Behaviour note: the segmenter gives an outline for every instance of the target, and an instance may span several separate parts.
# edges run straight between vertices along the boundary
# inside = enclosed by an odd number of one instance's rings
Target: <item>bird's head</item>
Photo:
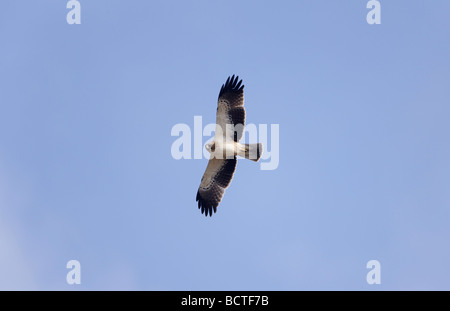
[[[212,142],[206,143],[205,146],[206,150],[210,153],[214,152],[215,148],[215,144],[213,140]]]

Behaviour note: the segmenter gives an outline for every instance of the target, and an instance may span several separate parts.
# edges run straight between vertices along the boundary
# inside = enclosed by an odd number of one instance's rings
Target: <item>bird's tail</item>
[[[243,144],[242,146],[244,147],[243,154],[239,154],[239,155],[245,157],[243,158],[249,159],[256,162],[260,160],[263,150],[263,144],[261,143],[256,143],[254,144]]]

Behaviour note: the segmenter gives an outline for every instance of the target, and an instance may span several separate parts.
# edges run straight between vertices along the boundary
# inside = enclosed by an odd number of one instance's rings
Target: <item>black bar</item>
[[[115,308],[125,305],[127,310],[162,310],[207,310],[307,310],[325,307],[334,309],[338,306],[348,307],[352,306],[362,309],[385,308],[387,299],[401,301],[403,306],[419,301],[417,292],[391,291],[294,291],[131,291],[127,292],[111,291],[71,291],[51,292],[46,292],[1,292],[2,298],[10,298],[12,302],[27,302],[27,296],[34,296],[28,301],[37,302],[42,301],[51,305],[53,301],[59,305],[60,301],[71,302],[65,306],[79,307],[86,306],[84,302],[89,300],[89,308],[96,305],[104,307],[110,306]],[[437,294],[433,292],[433,298],[448,298],[448,292],[441,292]],[[429,299],[429,291],[422,298]]]

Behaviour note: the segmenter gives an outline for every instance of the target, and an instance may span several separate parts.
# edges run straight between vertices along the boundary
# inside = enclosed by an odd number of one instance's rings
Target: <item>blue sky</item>
[[[114,289],[137,290],[450,290],[450,190],[450,85],[449,1],[381,1],[381,25],[367,25],[367,1],[131,1],[81,0],[81,25],[66,24],[66,1],[2,1],[0,16],[0,289],[81,290]],[[215,122],[216,99],[221,86],[232,73],[244,79],[248,123],[280,125],[280,166],[274,171],[263,171],[251,161],[240,160],[234,180],[213,218],[201,216],[194,199],[207,160],[173,160],[171,128],[178,123],[193,125],[194,116],[202,116],[204,124]],[[381,263],[381,285],[366,284],[366,263],[373,258]],[[81,263],[81,285],[66,284],[67,262],[73,258]]]

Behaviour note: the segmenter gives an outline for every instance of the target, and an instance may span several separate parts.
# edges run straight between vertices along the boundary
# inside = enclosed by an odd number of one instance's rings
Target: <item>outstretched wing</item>
[[[198,201],[198,206],[202,213],[205,213],[205,216],[211,215],[217,211],[217,208],[225,192],[225,190],[229,185],[234,175],[237,161],[235,156],[234,159],[217,159],[212,157],[208,164],[197,193],[196,201]]]
[[[238,76],[228,77],[227,81],[221,88],[219,94],[216,121],[216,135],[222,134],[226,140],[231,140],[237,142],[242,138],[245,121],[244,94],[244,86]],[[227,133],[227,126],[234,126],[234,131]],[[216,141],[224,139],[221,137],[215,137]]]

